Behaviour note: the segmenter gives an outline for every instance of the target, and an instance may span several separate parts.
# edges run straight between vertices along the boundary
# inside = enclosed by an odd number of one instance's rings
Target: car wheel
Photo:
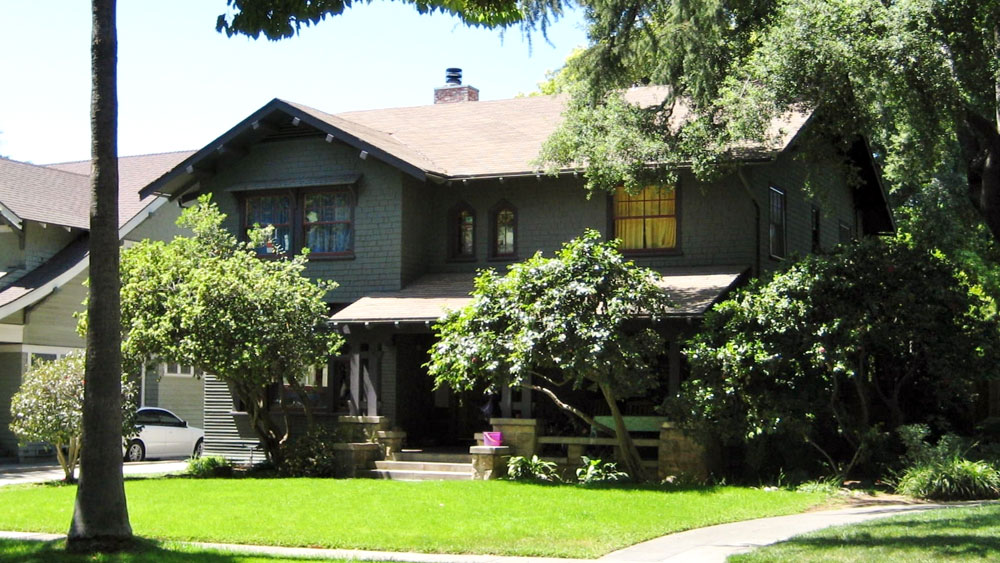
[[[145,448],[142,442],[138,440],[131,440],[126,451],[125,460],[135,462],[145,460]]]
[[[199,458],[202,456],[203,448],[203,440],[199,439],[196,443],[192,455],[193,458]]]

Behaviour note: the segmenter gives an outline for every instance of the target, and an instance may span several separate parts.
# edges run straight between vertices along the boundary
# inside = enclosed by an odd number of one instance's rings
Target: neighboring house
[[[90,161],[39,166],[0,158],[0,458],[18,456],[17,439],[10,431],[10,396],[17,391],[23,375],[35,359],[53,359],[85,345],[76,331],[77,321],[73,314],[82,311],[87,292],[84,283],[88,276],[88,237],[90,196]],[[174,236],[179,208],[163,198],[138,195],[139,189],[190,155],[186,152],[121,158],[119,162],[120,183],[119,214],[120,236],[124,244],[146,238],[165,239]],[[202,420],[202,382],[189,376],[184,379],[145,377],[142,382],[144,398],[156,399],[156,392],[162,387],[170,387],[172,396],[179,402],[163,405],[191,419],[193,424]]]
[[[483,396],[461,399],[446,389],[435,392],[423,366],[433,339],[432,323],[446,310],[466,304],[477,269],[503,268],[540,250],[549,254],[589,227],[623,240],[623,252],[639,264],[657,269],[678,306],[666,332],[671,341],[665,385],[675,390],[681,378],[678,338],[713,304],[747,277],[775,268],[789,257],[831,247],[857,236],[891,231],[894,225],[870,155],[861,142],[852,155],[863,183],[851,189],[843,166],[812,164],[793,157],[801,136],[809,135],[808,116],[794,114],[775,126],[776,140],[771,144],[744,148],[738,173],[705,184],[683,169],[676,186],[650,187],[634,197],[623,193],[587,197],[579,171],[567,170],[555,177],[538,174],[533,163],[543,142],[560,122],[563,97],[534,97],[478,102],[478,90],[458,83],[437,90],[435,105],[333,114],[275,99],[142,190],[143,195],[160,193],[185,203],[207,192],[228,216],[228,228],[239,234],[254,223],[275,225],[279,246],[294,251],[310,247],[307,276],[336,280],[341,286],[328,295],[333,323],[348,339],[346,350],[307,378],[317,410],[322,413],[383,416],[406,433],[412,446],[468,442],[485,425],[480,412]],[[243,459],[257,440],[225,385],[208,376],[206,380],[206,451]],[[550,409],[545,398],[505,393],[501,407],[505,415],[527,417]],[[627,94],[632,100],[655,99],[663,90],[636,87]],[[637,401],[631,407],[635,415],[654,406]],[[275,252],[273,247],[261,247],[262,256]]]

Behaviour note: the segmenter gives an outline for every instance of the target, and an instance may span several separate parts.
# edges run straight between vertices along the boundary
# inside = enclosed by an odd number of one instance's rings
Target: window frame
[[[768,245],[770,258],[777,260],[782,260],[786,258],[788,253],[787,240],[787,192],[777,186],[771,185],[768,190]],[[775,197],[779,197],[780,207],[779,217],[775,217]],[[780,241],[781,248],[776,250],[775,245],[776,240]],[[775,234],[776,229],[781,231]],[[776,223],[776,219],[781,220]]]
[[[354,191],[348,188],[322,188],[305,190],[301,190],[301,211],[298,215],[301,224],[299,230],[300,239],[297,249],[306,248],[308,226],[316,224],[340,224],[347,223],[349,227],[348,244],[348,250],[336,252],[319,252],[310,250],[309,257],[324,258],[340,258],[353,256],[355,239],[355,214],[356,204]],[[341,220],[333,221],[323,221],[309,222],[305,220],[307,211],[306,200],[309,196],[320,194],[342,194],[346,195],[349,212],[349,219],[345,221]]]
[[[490,260],[516,260],[518,255],[518,213],[517,208],[508,201],[503,199],[493,206],[490,211],[490,243],[489,247],[490,251],[489,256]],[[512,215],[512,225],[511,223],[512,236],[511,251],[501,253],[498,248],[499,244],[499,218],[500,212],[509,211]]]
[[[334,185],[315,187],[241,191],[236,194],[240,211],[241,240],[248,240],[247,233],[253,224],[249,223],[249,202],[255,198],[284,196],[289,198],[290,235],[291,245],[283,254],[257,253],[257,257],[263,259],[277,259],[292,256],[299,253],[306,246],[306,227],[314,223],[305,221],[305,201],[308,196],[326,193],[332,194],[341,193],[346,194],[350,212],[350,218],[347,222],[350,226],[349,249],[342,252],[309,252],[308,260],[332,260],[353,259],[355,255],[356,212],[357,202],[356,192],[351,186]]]
[[[674,196],[674,211],[673,215],[628,216],[627,218],[643,217],[644,222],[646,218],[669,217],[674,217],[675,231],[674,235],[675,241],[674,246],[661,248],[626,248],[624,240],[620,239],[619,251],[625,255],[655,256],[676,255],[682,254],[681,236],[682,230],[681,210],[682,200],[681,182],[679,180],[672,186],[662,186],[660,187],[672,189]],[[608,226],[611,239],[617,239],[617,224],[618,220],[616,200],[617,190],[608,196],[609,208],[609,217]]]
[[[448,228],[447,232],[448,238],[448,247],[447,249],[449,261],[460,262],[477,261],[477,222],[475,209],[465,201],[460,201],[451,208],[448,213]],[[472,220],[472,244],[471,253],[467,254],[461,251],[460,233],[462,229],[459,223],[462,212],[470,214]]]

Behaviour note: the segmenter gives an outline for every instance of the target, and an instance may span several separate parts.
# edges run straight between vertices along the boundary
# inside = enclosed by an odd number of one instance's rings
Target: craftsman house
[[[533,162],[542,143],[560,122],[564,99],[555,95],[479,102],[477,89],[453,82],[436,91],[434,105],[330,114],[277,98],[148,185],[141,194],[162,194],[182,204],[208,192],[228,216],[228,228],[239,234],[253,224],[274,224],[278,245],[259,248],[262,257],[282,249],[310,248],[307,275],[340,283],[328,296],[332,324],[349,339],[344,354],[317,368],[307,382],[315,408],[331,417],[344,414],[370,416],[406,433],[410,446],[461,444],[485,427],[482,396],[461,398],[446,389],[435,390],[422,365],[433,341],[432,324],[447,310],[465,304],[477,269],[502,268],[539,250],[549,254],[589,227],[623,240],[622,250],[639,264],[659,270],[677,305],[670,327],[669,370],[663,385],[676,389],[681,374],[677,336],[736,285],[792,256],[827,249],[855,237],[894,229],[884,194],[863,142],[851,156],[861,173],[862,184],[850,188],[842,166],[811,163],[794,158],[799,141],[809,134],[809,115],[792,114],[773,126],[774,142],[744,149],[737,172],[712,183],[699,182],[686,170],[674,186],[653,186],[633,196],[622,193],[587,198],[578,170],[565,170],[556,177],[539,174]],[[257,440],[225,384],[205,376],[205,452],[246,460]],[[546,399],[520,393],[503,395],[500,407],[506,417],[530,418],[550,408]],[[653,101],[664,92],[655,88],[635,88],[627,94],[634,102]]]
[[[77,321],[73,314],[82,310],[87,291],[84,283],[88,276],[88,236],[90,196],[90,161],[40,166],[0,158],[0,458],[26,457],[45,452],[45,445],[19,449],[16,438],[10,431],[10,399],[20,386],[22,376],[36,359],[53,359],[85,345],[76,331]],[[123,244],[147,238],[168,238],[173,236],[179,209],[164,198],[138,195],[138,190],[191,153],[170,153],[123,158],[119,162],[120,175],[119,224]],[[157,371],[170,372],[167,366],[154,367],[143,376],[141,404],[166,406],[199,427],[202,419],[202,383],[190,377],[155,377]],[[162,394],[166,403],[157,402]]]

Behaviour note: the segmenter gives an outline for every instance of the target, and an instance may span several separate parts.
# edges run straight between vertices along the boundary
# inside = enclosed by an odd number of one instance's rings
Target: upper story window
[[[245,228],[249,229],[256,225],[263,227],[271,225],[275,228],[272,237],[261,246],[256,249],[258,254],[265,255],[284,254],[292,249],[292,199],[290,195],[264,195],[247,197],[245,207]]]
[[[492,223],[491,228],[492,234],[491,257],[498,258],[510,258],[516,256],[516,238],[517,220],[516,209],[506,201],[502,201],[491,212]]]
[[[345,254],[352,251],[352,216],[351,193],[345,190],[331,192],[321,192],[309,193],[304,196],[303,228],[305,245],[315,254]]]
[[[475,259],[475,211],[467,204],[461,203],[454,207],[449,215],[449,229],[450,247],[449,251],[451,259]]]
[[[170,377],[194,377],[197,373],[194,366],[176,363],[165,363],[163,369],[163,375]]]
[[[339,189],[290,191],[257,195],[245,195],[244,200],[244,232],[257,225],[263,227],[273,224],[274,230],[271,240],[256,249],[260,256],[296,253],[303,248],[309,248],[311,257],[350,256],[353,250],[353,216],[354,198],[350,189]]]
[[[636,194],[628,194],[622,186],[617,189],[613,197],[613,210],[614,236],[621,241],[621,250],[626,251],[651,251],[676,249],[678,228],[677,217],[677,187],[655,186],[648,186]]]
[[[777,258],[784,258],[786,254],[786,200],[785,193],[781,190],[772,186],[769,190],[769,251],[771,256]]]

